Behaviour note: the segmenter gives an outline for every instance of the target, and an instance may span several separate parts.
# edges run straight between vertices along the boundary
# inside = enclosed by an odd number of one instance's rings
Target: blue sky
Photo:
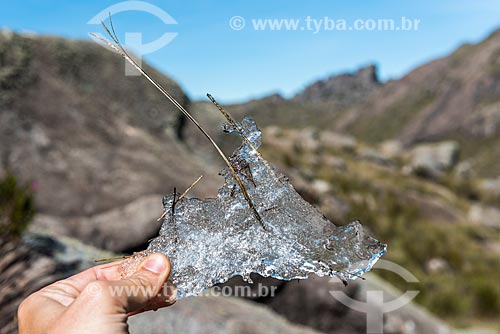
[[[252,1],[174,0],[147,0],[169,13],[178,23],[166,25],[158,18],[145,12],[131,11],[114,15],[114,23],[122,40],[125,32],[141,32],[145,42],[156,40],[166,32],[179,33],[168,45],[153,53],[145,55],[144,59],[179,82],[192,99],[202,99],[208,91],[224,103],[240,101],[277,92],[290,96],[309,83],[332,74],[355,70],[359,67],[371,63],[378,64],[380,77],[385,80],[400,77],[417,66],[435,58],[446,55],[464,42],[476,42],[484,38],[494,29],[500,26],[500,1],[427,0],[415,1],[389,0],[365,1],[334,1],[256,0]],[[100,31],[100,27],[87,24],[90,19],[102,10],[121,1],[97,0],[63,1],[51,0],[32,0],[12,1],[0,0],[0,26],[23,32],[58,35],[73,38],[88,39],[87,32]],[[308,16],[318,20],[327,17],[334,20],[345,20],[350,24],[356,19],[394,19],[399,23],[401,16],[420,20],[419,31],[320,31],[316,34],[309,30],[287,31],[254,31],[251,19],[304,19]],[[242,16],[246,21],[245,29],[237,31],[230,28],[229,21],[232,16]]]

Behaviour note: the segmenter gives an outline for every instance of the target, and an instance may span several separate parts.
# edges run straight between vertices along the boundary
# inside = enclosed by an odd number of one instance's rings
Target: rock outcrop
[[[161,203],[162,195],[170,194],[174,187],[183,192],[200,174],[215,176],[207,177],[194,188],[191,194],[200,196],[215,195],[217,169],[213,169],[189,150],[181,139],[184,120],[173,106],[142,77],[125,76],[123,59],[92,42],[69,40],[52,37],[26,36],[4,32],[0,36],[0,53],[2,57],[0,76],[0,170],[11,170],[21,182],[31,184],[35,192],[38,213],[53,217],[50,229],[64,230],[63,235],[70,235],[98,246],[120,251],[142,244],[149,239],[158,227],[155,219],[162,212]],[[183,105],[189,105],[189,99],[175,82],[147,66],[148,71]],[[124,232],[136,232],[136,244],[125,241],[110,241],[111,233],[119,227]],[[129,218],[121,216],[119,210],[125,210]],[[141,203],[142,197],[149,199]]]
[[[163,213],[162,194],[155,194],[141,197],[124,206],[115,208],[92,216],[59,217],[42,214],[37,215],[29,227],[31,231],[48,233],[52,235],[63,236],[77,236],[80,241],[98,248],[105,249],[119,253],[129,253],[134,250],[140,250],[144,249],[150,239],[156,236],[161,225],[157,218]]]
[[[418,174],[433,177],[437,177],[446,171],[450,170],[458,162],[459,154],[459,143],[452,141],[445,141],[447,142],[442,142],[430,144],[421,144],[413,148],[410,154],[410,165],[413,171]]]
[[[294,101],[312,103],[333,101],[345,105],[351,105],[364,99],[378,89],[382,85],[377,76],[375,65],[370,65],[360,69],[354,73],[347,73],[331,76],[324,80],[317,81],[307,87],[293,97]]]
[[[75,239],[67,238],[55,238],[48,235],[27,233],[19,240],[6,240],[0,239],[0,252],[2,256],[0,260],[0,334],[9,334],[17,333],[17,309],[22,300],[32,293],[47,285],[95,265],[94,260],[113,256],[113,254],[83,244]]]
[[[321,333],[311,328],[294,324],[264,306],[233,297],[192,297],[179,301],[169,308],[132,317],[129,321],[129,329],[132,334],[162,334],[172,333],[195,334],[209,333],[228,334],[276,334],[280,333],[301,334],[319,334]]]
[[[1,34],[0,39],[0,51],[3,55],[0,75],[0,169],[11,169],[22,181],[33,183],[36,188],[36,201],[40,212],[61,217],[94,215],[124,205],[144,195],[171,193],[174,186],[184,190],[201,174],[205,174],[208,168],[187,150],[180,138],[184,120],[173,106],[142,77],[125,76],[123,59],[92,42],[67,40],[60,38]],[[187,105],[189,100],[179,86],[172,80],[147,67],[148,71],[183,105]],[[217,188],[209,177],[193,189],[193,194],[207,195]]]

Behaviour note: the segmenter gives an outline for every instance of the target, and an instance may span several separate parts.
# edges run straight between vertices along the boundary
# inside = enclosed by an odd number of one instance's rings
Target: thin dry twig
[[[262,156],[261,154],[255,147],[244,133],[242,128],[240,124],[235,121],[230,115],[215,99],[212,95],[207,93],[207,96],[210,100],[218,109],[223,115],[226,119],[230,125],[238,131],[240,135],[249,146],[251,149],[264,164],[275,180],[276,182],[280,182],[275,173],[273,169],[268,163]]]
[[[197,180],[196,180],[187,188],[183,194],[181,194],[177,200],[177,202],[179,201],[186,196],[189,192],[203,177],[203,175],[200,175]]]
[[[95,263],[111,261],[119,260],[129,258],[133,256],[131,255],[124,255],[126,256],[122,256],[107,258],[96,260],[94,260]]]
[[[104,43],[113,50],[119,54],[135,68],[156,88],[188,118],[203,134],[210,142],[224,161],[230,170],[230,171],[242,192],[244,197],[259,223],[266,229],[264,222],[248,193],[241,180],[228,159],[217,144],[205,130],[201,126],[191,114],[167,91],[158,83],[139,65],[130,57],[117,38],[110,15],[109,20],[110,18],[111,32],[104,22],[100,22],[111,39],[113,40],[114,44],[109,41],[105,38],[96,34],[90,33],[91,36]]]
[[[184,191],[185,192],[178,197],[173,203],[174,206],[177,203],[188,194],[191,189],[203,178],[203,175],[201,175]],[[166,210],[165,210],[161,217],[160,217],[156,220],[159,221],[163,219],[166,215],[168,211]]]

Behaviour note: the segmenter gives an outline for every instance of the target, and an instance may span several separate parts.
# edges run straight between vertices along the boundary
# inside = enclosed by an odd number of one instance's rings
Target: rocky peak
[[[266,103],[275,104],[281,103],[286,100],[285,99],[282,95],[278,93],[273,93],[275,94],[268,95],[261,99],[261,101]]]
[[[347,73],[331,76],[327,79],[318,81],[308,86],[303,90],[294,96],[294,100],[301,102],[313,103],[318,102],[327,102],[331,101],[347,105],[360,101],[378,89],[381,85],[376,72],[376,67],[374,64],[361,68],[354,73]]]

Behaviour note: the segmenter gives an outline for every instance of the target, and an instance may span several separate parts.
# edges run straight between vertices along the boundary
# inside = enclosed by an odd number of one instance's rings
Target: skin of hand
[[[161,254],[156,253],[148,256],[142,261],[138,268],[129,278],[121,279],[119,269],[123,261],[96,266],[66,279],[54,283],[34,293],[25,299],[19,307],[18,312],[19,334],[117,334],[128,333],[127,320],[129,316],[171,305],[175,302],[177,292],[175,288],[167,279],[170,273],[171,266],[168,258]]]

